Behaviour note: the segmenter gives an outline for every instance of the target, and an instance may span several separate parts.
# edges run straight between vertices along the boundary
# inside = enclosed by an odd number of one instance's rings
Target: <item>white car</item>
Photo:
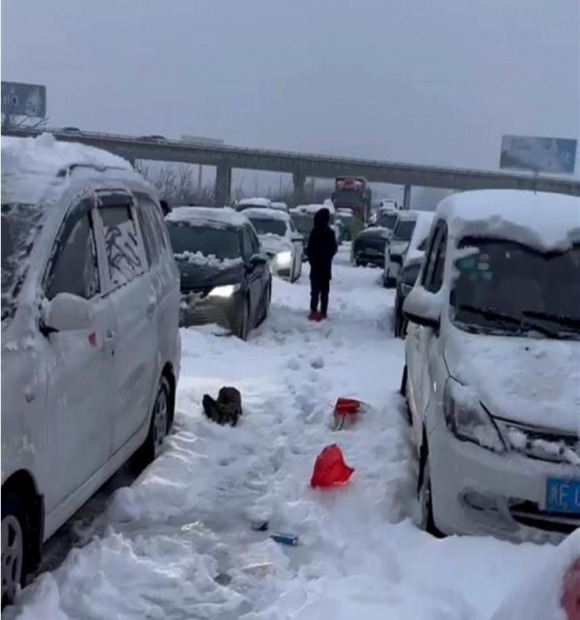
[[[402,308],[409,322],[405,348],[405,365],[401,387],[409,408],[419,460],[418,495],[422,527],[445,533],[479,534],[490,533],[510,539],[545,534],[547,530],[567,533],[580,526],[580,198],[554,194],[500,190],[467,192],[447,197],[437,208],[418,282],[406,298]]]
[[[257,233],[264,251],[269,257],[272,272],[293,282],[299,279],[302,271],[304,237],[297,230],[289,214],[280,210],[261,208],[243,210],[243,214],[251,221]]]
[[[47,133],[35,139],[2,139],[2,430],[2,604],[12,600],[17,589],[38,566],[43,543],[134,453],[142,464],[154,459],[172,424],[176,384],[180,371],[179,302],[179,277],[156,193],[124,160],[103,151],[75,144],[57,142]]]
[[[388,288],[395,286],[406,255],[409,250],[416,250],[427,235],[433,218],[433,212],[419,211],[406,211],[398,213],[398,219],[396,223],[389,243],[385,250],[383,281],[384,286]]]
[[[327,199],[324,204],[314,204],[300,205],[292,209],[291,213],[295,220],[310,221],[310,225],[306,224],[297,227],[304,234],[309,234],[313,227],[313,218],[317,211],[325,207],[330,213],[329,225],[335,234],[337,245],[340,245],[342,241],[342,224],[336,217],[336,210],[331,200]],[[306,237],[305,240],[306,245],[308,241]],[[308,233],[305,232],[309,228]]]

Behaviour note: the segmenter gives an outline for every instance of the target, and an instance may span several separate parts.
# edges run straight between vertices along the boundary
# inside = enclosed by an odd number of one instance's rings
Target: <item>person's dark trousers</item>
[[[318,311],[319,300],[320,301],[321,313],[325,316],[327,315],[329,296],[330,281],[326,279],[322,280],[315,278],[311,280],[311,302],[310,307],[312,314]]]

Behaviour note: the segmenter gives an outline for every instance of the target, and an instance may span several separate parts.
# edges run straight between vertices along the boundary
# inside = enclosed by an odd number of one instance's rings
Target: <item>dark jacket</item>
[[[337,251],[337,245],[335,233],[329,226],[330,213],[325,207],[316,212],[314,219],[314,227],[310,234],[307,250],[310,267],[310,277],[312,280],[325,281],[331,280],[331,267],[333,258]]]

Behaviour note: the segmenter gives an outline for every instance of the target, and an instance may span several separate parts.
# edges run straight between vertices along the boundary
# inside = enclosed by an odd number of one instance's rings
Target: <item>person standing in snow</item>
[[[314,220],[314,227],[310,234],[307,248],[308,258],[310,265],[311,299],[309,320],[321,320],[327,317],[332,261],[337,251],[336,237],[329,225],[330,213],[328,209],[322,208],[315,213]],[[317,310],[320,302],[320,312]]]

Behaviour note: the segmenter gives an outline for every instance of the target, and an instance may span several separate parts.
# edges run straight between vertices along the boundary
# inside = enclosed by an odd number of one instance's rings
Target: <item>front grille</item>
[[[534,459],[545,461],[570,464],[580,466],[580,439],[576,433],[564,433],[542,428],[525,425],[517,423],[498,420],[503,434],[512,449]]]
[[[519,523],[523,525],[547,531],[552,531],[567,534],[572,532],[580,526],[580,515],[576,514],[558,513],[556,514],[541,510],[536,502],[528,501],[523,501],[516,499],[510,500],[509,510],[512,517]]]

